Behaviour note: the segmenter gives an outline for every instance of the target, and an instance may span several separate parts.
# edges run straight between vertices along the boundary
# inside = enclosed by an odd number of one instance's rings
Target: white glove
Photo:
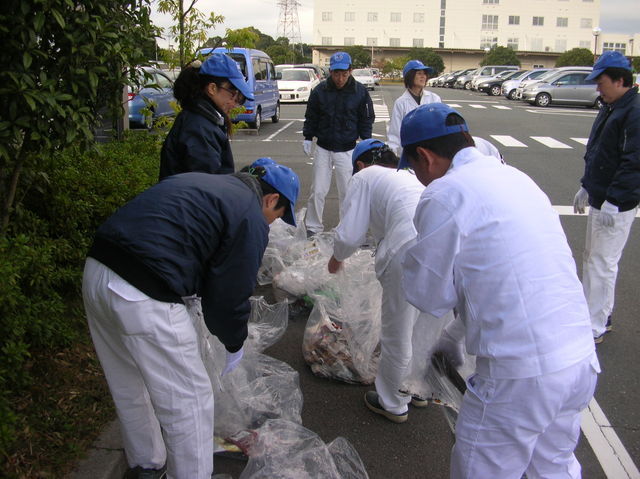
[[[226,352],[226,362],[225,367],[221,375],[224,376],[232,371],[237,367],[241,360],[243,356],[243,347],[234,353]]]
[[[574,213],[584,214],[586,207],[588,203],[588,198],[589,196],[587,190],[582,187],[578,190],[575,196],[573,205]]]
[[[464,355],[464,346],[462,340],[457,340],[448,333],[445,328],[434,348],[434,352],[442,352],[449,361],[453,367],[458,367],[463,365],[465,360]]]
[[[600,213],[598,217],[600,224],[605,227],[613,227],[615,224],[615,218],[619,211],[618,207],[612,204],[605,200],[600,210]]]
[[[313,148],[313,142],[310,140],[304,140],[303,143],[303,150],[305,154],[309,157],[311,156],[312,146]]]

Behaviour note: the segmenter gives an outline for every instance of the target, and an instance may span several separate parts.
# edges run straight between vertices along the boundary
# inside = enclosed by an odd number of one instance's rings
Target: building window
[[[587,3],[591,3],[595,0],[583,0],[583,2]]]
[[[482,30],[497,30],[498,28],[498,16],[496,15],[482,15]]]
[[[415,12],[413,15],[413,22],[416,23],[424,23],[425,19],[425,15],[426,14],[422,13]]]
[[[390,44],[389,42],[390,47],[400,47],[400,38],[390,38],[389,40]]]
[[[344,37],[344,46],[351,46],[355,45],[355,37]]]
[[[555,51],[561,53],[566,51],[567,47],[567,40],[565,39],[556,39],[555,42]]]
[[[533,51],[542,51],[543,49],[543,42],[542,38],[532,38],[530,42],[531,45],[530,50]]]
[[[493,46],[497,45],[498,39],[497,37],[491,37],[485,36],[481,38],[480,49],[489,48],[493,47]]]
[[[624,55],[626,52],[626,43],[608,42],[604,42],[602,48],[603,52],[606,51],[616,51]]]
[[[379,40],[375,37],[367,37],[366,44],[368,46],[377,46],[378,44],[377,40]]]
[[[507,47],[510,48],[515,51],[516,50],[518,50],[518,45],[519,39],[517,38],[508,38],[507,43]]]
[[[590,18],[581,18],[580,23],[580,27],[583,28],[592,28],[593,24],[593,20]]]
[[[322,12],[322,21],[326,21],[328,22],[332,21],[332,12]]]
[[[592,42],[589,40],[580,40],[579,43],[579,47],[581,48],[585,48],[590,49],[591,47]]]
[[[559,27],[568,27],[568,18],[566,17],[557,17],[557,21],[556,26]]]
[[[321,45],[325,45],[329,46],[332,45],[332,37],[322,37]]]
[[[520,16],[509,16],[508,19],[508,24],[511,25],[519,25],[520,23]]]
[[[499,4],[499,0],[483,0],[483,4]]]
[[[378,20],[378,13],[376,12],[368,12],[367,15],[367,21],[370,22],[377,22]]]
[[[423,48],[424,44],[424,39],[414,38],[412,42],[412,46],[415,48]]]
[[[544,24],[544,17],[534,16],[532,20],[532,25],[535,26],[543,26]]]
[[[345,12],[344,21],[347,22],[354,22],[355,20],[355,12]]]
[[[401,22],[401,13],[399,12],[391,12],[390,15],[390,21],[395,23],[396,22]]]

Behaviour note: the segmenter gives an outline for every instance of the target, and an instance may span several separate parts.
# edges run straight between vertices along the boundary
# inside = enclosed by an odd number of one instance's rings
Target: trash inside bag
[[[254,296],[250,298],[251,306],[251,311],[248,326],[248,337],[244,344],[245,351],[250,349],[257,352],[261,352],[281,339],[286,330],[288,322],[288,305],[286,301],[279,302],[274,304],[267,303],[263,297]]]
[[[266,421],[262,427],[255,432],[255,436],[245,435],[251,442],[247,449],[249,457],[248,463],[239,479],[299,479],[303,478],[342,479],[367,479],[368,475],[358,454],[346,439],[338,438],[328,446],[313,432],[296,423],[280,419]]]

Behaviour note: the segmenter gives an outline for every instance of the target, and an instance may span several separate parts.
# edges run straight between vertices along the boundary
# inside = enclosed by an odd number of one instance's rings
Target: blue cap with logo
[[[432,67],[424,65],[420,60],[409,60],[403,68],[403,77],[407,75],[411,70],[424,70],[428,74],[434,73],[434,69]]]
[[[290,168],[272,161],[272,163],[264,162],[260,165],[252,165],[261,166],[265,169],[265,175],[260,178],[289,200],[290,205],[289,210],[285,212],[282,218],[285,222],[296,227],[295,214],[295,206],[300,188],[299,179],[296,173]],[[261,159],[265,161],[270,159]]]
[[[351,62],[352,64],[351,58],[349,54],[345,52],[340,51],[333,54],[330,58],[330,71],[337,70],[348,70],[351,66]]]
[[[253,92],[244,77],[238,64],[228,55],[221,53],[212,53],[202,64],[199,71],[200,74],[226,78],[249,100],[254,100]]]
[[[606,51],[597,60],[593,67],[593,71],[586,77],[585,81],[591,81],[595,80],[608,68],[622,68],[631,71],[631,65],[629,60],[619,52],[615,51]]]
[[[401,136],[401,144],[403,148],[409,145],[459,132],[468,132],[468,127],[466,123],[446,126],[446,119],[451,114],[456,114],[461,116],[455,109],[443,103],[428,103],[420,106],[407,114],[402,121],[400,136]],[[409,164],[405,148],[397,169],[407,168]]]
[[[272,158],[268,157],[261,157],[263,158],[259,158],[252,163],[251,166],[252,167],[270,165],[277,164]]]

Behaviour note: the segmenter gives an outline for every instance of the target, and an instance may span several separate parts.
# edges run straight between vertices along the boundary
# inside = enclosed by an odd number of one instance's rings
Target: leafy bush
[[[586,48],[574,48],[561,54],[556,61],[555,67],[574,66],[592,66],[594,62],[594,56],[593,52]]]
[[[47,160],[42,174],[29,178],[30,188],[15,214],[7,235],[0,238],[0,374],[0,452],[4,456],[15,440],[14,426],[21,413],[13,408],[12,398],[20,397],[33,380],[24,364],[34,351],[55,351],[73,343],[85,330],[77,325],[83,321],[78,301],[84,259],[94,233],[101,222],[129,199],[156,182],[158,177],[161,137],[143,132],[132,132],[124,142],[114,142],[84,151],[68,149]]]

